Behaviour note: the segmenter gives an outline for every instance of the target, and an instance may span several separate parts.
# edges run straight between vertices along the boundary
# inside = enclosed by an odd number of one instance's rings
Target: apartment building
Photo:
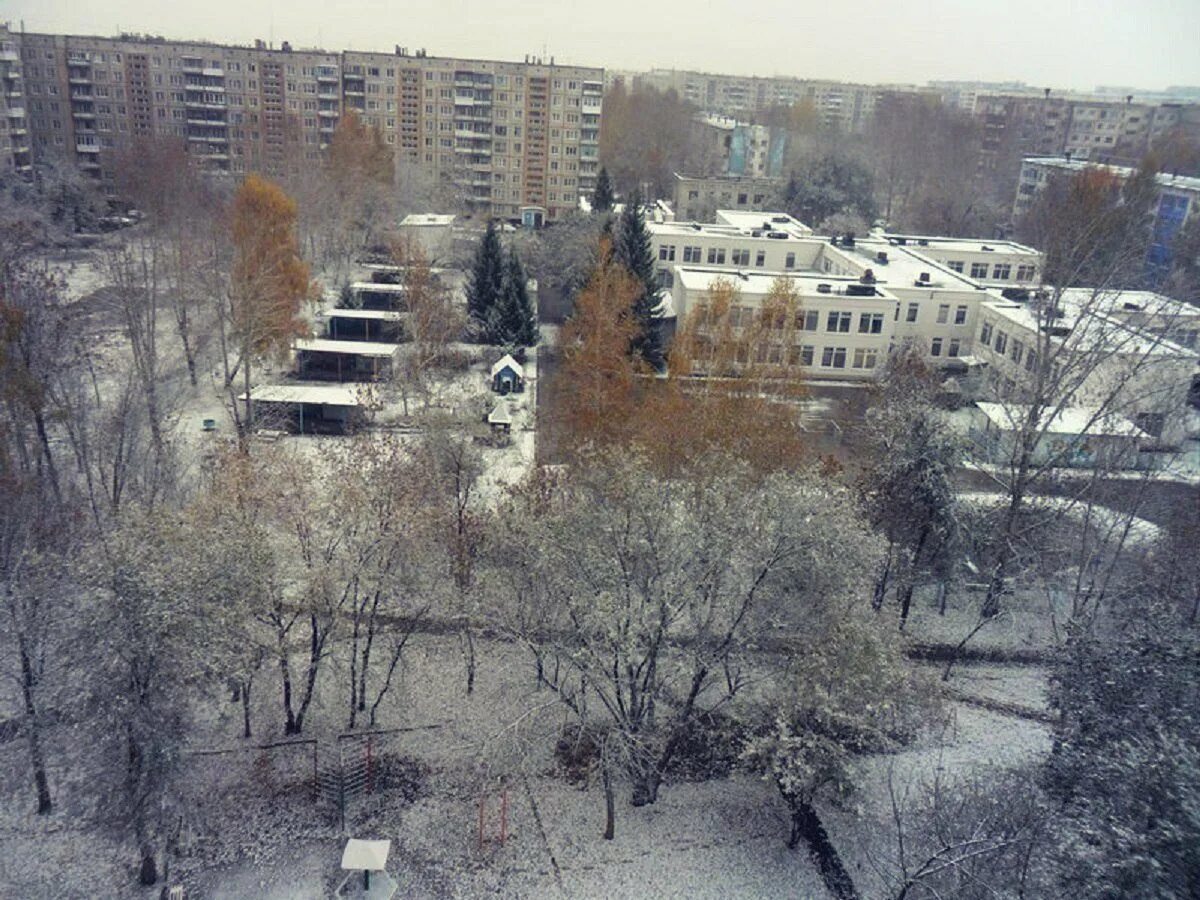
[[[1174,242],[1179,232],[1192,217],[1200,214],[1200,177],[1179,176],[1161,172],[1156,178],[1158,190],[1153,209],[1152,239],[1148,253],[1147,264],[1154,270],[1164,270],[1170,266]],[[1013,206],[1013,219],[1018,219],[1027,212],[1040,190],[1056,175],[1071,175],[1087,170],[1103,171],[1122,180],[1133,176],[1134,168],[1101,164],[1079,159],[1063,157],[1028,157],[1023,160]]]
[[[1136,164],[1156,142],[1171,132],[1181,133],[1192,141],[1200,140],[1200,103],[1135,101],[1132,95],[1121,98],[1052,94],[1047,90],[1043,92],[980,94],[974,98],[973,111],[983,125],[980,150],[980,168],[985,171],[1015,169],[1020,159],[1029,156],[1061,156],[1105,162],[1114,161]]]
[[[677,70],[654,69],[634,77],[634,84],[652,87],[662,91],[673,90],[703,111],[728,115],[762,112],[777,106],[789,106],[805,102],[811,104],[825,125],[853,132],[861,131],[871,120],[876,101],[881,91],[900,89],[869,85],[787,77],[736,76]]]
[[[703,172],[707,174],[778,178],[783,176],[783,166],[789,135],[785,129],[743,122],[733,117],[702,113],[692,121],[692,145],[701,162]]]
[[[3,96],[0,100],[0,173],[11,172],[24,175],[30,172],[32,163],[20,49],[16,41],[10,36],[6,27],[0,25],[0,92]]]
[[[318,161],[345,110],[356,110],[370,126],[380,128],[398,166],[411,165],[454,187],[464,205],[480,213],[515,218],[523,207],[540,207],[551,220],[576,207],[579,195],[591,192],[598,169],[598,144],[603,88],[603,69],[558,65],[533,58],[517,63],[435,57],[398,48],[388,53],[270,47],[260,41],[252,47],[171,41],[132,34],[113,38],[4,32],[0,36],[24,78],[32,161],[68,160],[112,187],[116,152],[139,135],[174,135],[186,141],[191,155],[209,171],[237,175],[257,170],[277,176],[296,173]]]

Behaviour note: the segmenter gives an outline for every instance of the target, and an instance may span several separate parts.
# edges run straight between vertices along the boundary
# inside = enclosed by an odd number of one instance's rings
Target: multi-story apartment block
[[[731,115],[761,112],[777,106],[789,106],[805,102],[811,104],[825,125],[856,133],[870,122],[877,98],[882,91],[899,89],[868,85],[786,77],[735,76],[675,70],[654,69],[634,77],[634,85],[643,85],[662,90],[671,90],[703,111]]]
[[[517,218],[522,207],[541,207],[550,220],[576,207],[579,194],[591,192],[598,167],[598,140],[602,105],[603,69],[565,66],[530,58],[518,63],[432,57],[397,47],[393,54],[295,49],[285,42],[277,49],[258,41],[253,47],[179,42],[133,35],[110,38],[4,32],[3,43],[25,77],[33,160],[68,159],[112,187],[116,151],[139,135],[173,135],[185,140],[193,157],[210,170],[237,175],[255,170],[278,176],[295,173],[319,160],[345,110],[353,110],[383,134],[398,166],[413,166],[454,187],[466,206],[485,214]]]
[[[1158,190],[1154,203],[1152,233],[1147,261],[1152,270],[1162,271],[1170,266],[1175,238],[1190,218],[1200,215],[1200,177],[1179,176],[1161,172],[1156,178]],[[1027,212],[1039,192],[1055,174],[1069,175],[1087,170],[1103,171],[1124,181],[1134,173],[1133,168],[1111,165],[1104,165],[1078,159],[1061,157],[1029,157],[1023,160],[1013,207],[1013,219],[1018,219]]]
[[[699,115],[693,120],[691,132],[693,148],[700,164],[701,174],[748,176],[760,178],[784,176],[783,166],[789,135],[785,129],[743,122],[733,117],[706,114]]]
[[[31,156],[20,49],[6,27],[0,25],[0,91],[4,95],[0,100],[0,172],[7,171],[24,174],[31,170]]]

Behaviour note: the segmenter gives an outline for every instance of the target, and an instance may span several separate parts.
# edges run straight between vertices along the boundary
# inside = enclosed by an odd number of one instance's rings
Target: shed
[[[338,381],[374,381],[388,378],[392,375],[398,351],[396,344],[367,341],[353,341],[316,338],[296,339],[294,346],[296,356],[297,372],[301,378]]]
[[[524,388],[524,373],[523,366],[513,358],[510,354],[506,354],[493,364],[490,371],[493,390],[503,395],[512,392],[522,392]]]

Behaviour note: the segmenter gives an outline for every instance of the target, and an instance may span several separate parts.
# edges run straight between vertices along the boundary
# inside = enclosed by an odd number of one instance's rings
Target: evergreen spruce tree
[[[611,210],[615,199],[611,182],[606,169],[601,166],[591,200],[592,209],[596,212],[606,212]]]
[[[537,343],[539,336],[535,312],[528,294],[526,274],[515,250],[510,250],[504,266],[503,283],[499,298],[489,313],[487,329],[489,343],[511,347],[528,347]]]
[[[504,273],[504,259],[499,237],[493,222],[489,221],[485,234],[477,250],[467,287],[468,311],[474,321],[485,328],[488,326],[490,313],[499,299],[502,289]]]
[[[631,349],[656,370],[662,370],[664,356],[660,336],[654,325],[653,311],[657,305],[658,281],[656,274],[650,238],[641,213],[641,197],[637,190],[628,199],[620,217],[614,248],[614,257],[639,281],[640,289],[633,303],[633,313],[638,325],[638,332],[633,341]]]

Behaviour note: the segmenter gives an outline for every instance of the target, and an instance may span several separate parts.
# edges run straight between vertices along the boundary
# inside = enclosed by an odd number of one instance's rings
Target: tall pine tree
[[[653,312],[657,305],[658,284],[650,238],[642,216],[640,192],[635,190],[628,199],[621,214],[614,247],[614,258],[628,270],[639,283],[639,290],[633,304],[632,311],[638,327],[631,349],[656,370],[661,370],[665,362],[660,334],[655,327]]]
[[[489,313],[487,329],[489,343],[511,347],[528,347],[537,343],[539,336],[535,312],[528,293],[526,274],[515,250],[510,250],[504,266],[503,281],[499,298]]]
[[[601,167],[597,179],[591,201],[593,212],[606,212],[611,210],[615,199],[610,178],[605,167]]]
[[[503,285],[504,271],[504,258],[498,234],[494,222],[489,221],[485,234],[477,250],[467,287],[468,310],[471,317],[476,323],[484,328],[488,327],[490,314],[500,297]]]

